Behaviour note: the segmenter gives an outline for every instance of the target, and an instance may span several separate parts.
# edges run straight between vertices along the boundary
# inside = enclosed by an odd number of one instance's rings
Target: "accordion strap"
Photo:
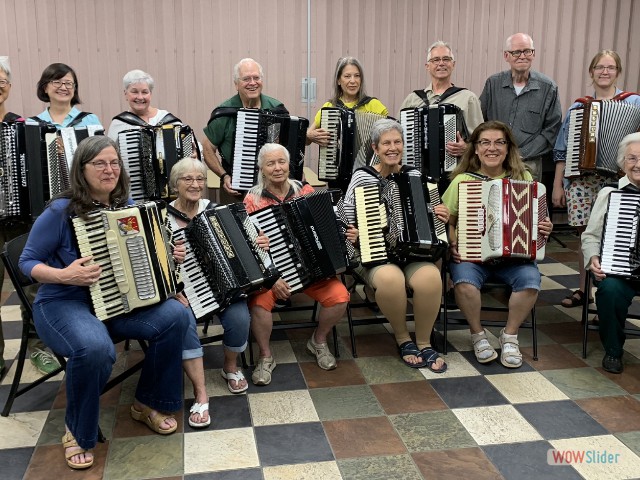
[[[618,94],[614,96],[611,100],[616,101],[623,101],[628,97],[636,95],[640,95],[640,93],[623,91]],[[578,103],[587,104],[597,99],[591,96],[587,96],[581,97],[574,101]]]
[[[114,121],[116,119],[128,124],[131,125],[143,127],[147,127],[152,126],[141,118],[131,112],[125,111],[113,117]],[[161,126],[166,124],[175,123],[182,123],[181,120],[170,113],[167,113],[155,126]]]
[[[467,89],[463,87],[451,86],[441,94],[437,103],[441,103],[447,98],[463,90]],[[414,90],[413,94],[414,93],[424,102],[426,106],[430,105],[426,92],[423,90]]]
[[[369,102],[377,97],[373,97],[365,96],[352,107],[347,107],[341,99],[338,99],[335,106],[345,109],[349,110],[354,111],[358,108],[369,103]]]

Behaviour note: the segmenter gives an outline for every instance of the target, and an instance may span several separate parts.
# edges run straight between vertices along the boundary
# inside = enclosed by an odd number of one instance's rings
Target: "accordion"
[[[149,202],[111,210],[98,210],[88,213],[87,221],[78,216],[71,219],[78,247],[81,256],[94,256],[92,263],[98,263],[102,268],[100,279],[89,287],[90,296],[96,317],[102,321],[134,310],[161,302],[176,293],[178,280],[165,224],[165,202]]]
[[[349,263],[353,251],[348,250],[351,243],[345,238],[345,226],[337,219],[331,200],[332,193],[328,191],[318,191],[310,194],[294,198],[282,204],[275,205],[256,211],[250,215],[251,219],[269,238],[271,256],[281,276],[287,283],[293,293],[301,291],[317,281],[333,277],[345,271]]]
[[[270,288],[279,276],[268,253],[260,248],[255,241],[259,233],[248,216],[243,203],[236,203],[207,210],[196,215],[185,229],[186,237],[211,291],[220,310],[239,298],[243,298],[245,294],[265,286]],[[200,300],[187,296],[190,302],[202,302],[210,293],[206,292]]]
[[[463,261],[479,263],[500,259],[540,260],[544,258],[546,239],[538,231],[538,224],[547,217],[546,189],[542,183],[536,182],[505,179],[465,181],[459,183],[458,241],[458,250]]]
[[[467,137],[467,129],[462,110],[454,104],[443,103],[423,107],[403,109],[400,113],[400,120],[404,133],[404,147],[402,164],[419,169],[423,174],[438,179],[446,175],[454,169],[457,163],[457,158],[446,152],[446,144],[457,140],[456,132],[460,132],[463,137]]]
[[[640,240],[638,236],[638,223],[640,212],[640,194],[623,191],[613,191],[609,194],[607,211],[603,228],[600,254],[601,270],[607,275],[620,277],[632,280],[640,280]]]
[[[618,146],[621,140],[627,135],[640,130],[640,107],[614,99],[610,100],[588,100],[581,106],[570,111],[565,171],[565,178],[573,178],[582,175],[587,172],[598,172],[608,176],[617,176],[619,169],[616,160]],[[627,97],[623,94],[615,98],[623,99]]]
[[[434,207],[442,202],[435,182],[429,181],[424,185],[421,177],[404,173],[391,175],[385,187],[375,184],[356,187],[355,192],[356,215],[359,232],[361,262],[365,267],[393,262],[405,263],[411,261],[437,261],[447,252],[448,244],[446,226],[434,213]]]
[[[328,146],[319,148],[319,156],[318,179],[325,181],[335,182],[342,190],[346,190],[353,172],[358,168],[363,167],[371,163],[374,153],[371,144],[371,131],[375,121],[388,117],[370,112],[355,111],[337,107],[325,107],[321,109],[320,128],[327,130],[330,134],[331,138]]]
[[[182,158],[191,156],[197,143],[192,130],[189,126],[180,124],[166,124],[158,127],[143,127],[123,131],[118,133],[117,141],[122,161],[131,179],[131,196],[134,201],[161,200],[169,200],[171,196],[168,185],[170,172],[174,164]]]

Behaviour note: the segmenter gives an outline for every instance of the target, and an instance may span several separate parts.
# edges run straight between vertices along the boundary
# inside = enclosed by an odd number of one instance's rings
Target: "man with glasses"
[[[225,108],[233,109],[246,108],[268,110],[277,113],[289,113],[283,103],[262,93],[264,76],[262,67],[254,60],[250,58],[241,59],[233,68],[233,80],[238,93],[221,104],[212,112],[212,116],[204,130],[206,137],[203,142],[204,159],[209,168],[221,178],[221,188],[220,203],[225,204],[242,201],[242,194],[231,187],[231,176],[233,164],[233,154],[236,125],[236,116],[224,116],[216,117],[216,111]]]
[[[477,96],[465,88],[456,86],[450,81],[456,63],[449,43],[440,40],[435,42],[428,48],[425,66],[427,72],[432,82],[423,90],[417,90],[409,94],[402,103],[400,109],[421,107],[441,103],[448,103],[458,106],[462,111],[466,126],[469,134],[483,121],[483,117],[480,102]],[[446,149],[449,154],[458,157],[462,155],[466,146],[463,132],[457,132],[457,142],[450,142],[446,145]]]
[[[524,161],[528,165],[535,180],[541,181],[543,159],[550,157],[562,120],[562,113],[556,84],[553,80],[531,68],[536,55],[532,38],[526,33],[518,33],[507,38],[504,53],[504,59],[510,65],[510,69],[490,76],[487,80],[480,98],[484,120],[499,120],[509,125],[515,137]]]

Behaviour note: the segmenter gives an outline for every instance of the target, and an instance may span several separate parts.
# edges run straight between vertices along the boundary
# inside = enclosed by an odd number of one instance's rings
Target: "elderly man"
[[[241,201],[241,193],[231,188],[231,178],[233,163],[234,136],[236,127],[236,118],[227,116],[215,118],[212,112],[212,116],[204,130],[206,137],[203,143],[204,159],[209,168],[220,177],[222,185],[220,203],[225,204]],[[238,93],[221,104],[218,108],[229,108],[233,109],[250,108],[268,110],[278,113],[288,113],[282,102],[262,94],[264,76],[262,67],[254,60],[250,58],[241,59],[233,68],[233,80]]]
[[[427,50],[427,54],[425,68],[431,79],[431,83],[423,90],[417,90],[409,94],[402,103],[400,109],[420,107],[440,103],[448,103],[458,106],[462,111],[467,129],[470,134],[483,120],[482,112],[479,99],[474,93],[462,87],[456,87],[451,81],[452,73],[455,67],[455,60],[450,45],[446,42],[440,40],[433,43]],[[446,149],[449,154],[460,157],[466,147],[465,139],[462,132],[457,132],[457,142],[447,142]]]
[[[535,55],[535,51],[532,38],[526,33],[517,33],[506,39],[504,59],[510,65],[510,69],[490,76],[487,80],[480,98],[483,115],[486,120],[498,120],[510,125],[524,160],[531,170],[534,179],[540,181],[542,173],[542,159],[550,156],[562,121],[562,113],[556,85],[554,81],[542,74],[531,69]]]

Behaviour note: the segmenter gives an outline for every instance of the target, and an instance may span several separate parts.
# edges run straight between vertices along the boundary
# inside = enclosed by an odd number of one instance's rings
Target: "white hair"
[[[441,40],[437,40],[437,41],[430,45],[427,49],[427,54],[426,61],[428,62],[431,58],[431,53],[433,49],[440,47],[446,48],[449,50],[452,60],[455,60],[455,58],[451,47],[449,43]]]
[[[519,35],[525,37],[528,41],[530,45],[530,47],[528,48],[534,49],[534,44],[533,40],[531,36],[525,33],[517,33],[508,37],[505,42],[505,51],[507,51],[511,50],[513,38]]]
[[[260,76],[264,79],[264,75],[262,67],[258,62],[251,58],[243,58],[234,66],[233,71],[233,81],[236,85],[240,78],[240,69],[243,64],[250,63],[255,63],[258,67]]]
[[[622,170],[624,164],[626,151],[629,146],[634,143],[640,143],[640,132],[636,132],[628,135],[624,137],[621,141],[619,145],[616,160],[618,165]]]
[[[124,75],[123,80],[123,87],[125,91],[132,85],[138,83],[145,83],[148,87],[151,92],[153,92],[154,86],[154,81],[150,74],[138,69],[130,71]]]
[[[266,187],[264,180],[264,176],[262,173],[262,169],[267,155],[274,152],[280,152],[285,156],[288,165],[290,165],[290,155],[288,150],[282,145],[275,143],[266,143],[261,148],[258,154],[257,160],[257,164],[259,168],[258,180],[256,185],[247,192],[247,195],[251,195],[256,203],[260,200],[263,191]],[[288,179],[288,183],[292,186],[295,194],[302,188],[302,184],[295,180]]]
[[[9,57],[7,56],[0,56],[0,69],[4,72],[6,76],[8,81],[11,82],[11,71],[9,61]]]

